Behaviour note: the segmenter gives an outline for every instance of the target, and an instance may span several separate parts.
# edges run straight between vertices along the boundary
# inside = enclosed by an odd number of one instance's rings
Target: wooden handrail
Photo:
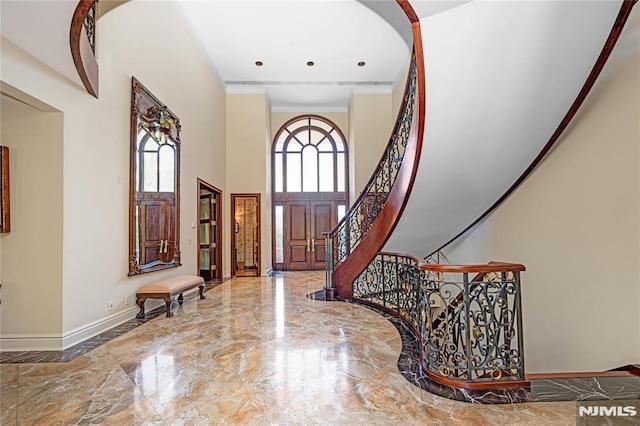
[[[396,0],[407,16],[411,23],[414,40],[414,52],[416,63],[416,92],[415,107],[408,140],[405,150],[404,157],[394,184],[383,206],[367,232],[361,239],[359,244],[348,256],[348,260],[336,266],[333,277],[336,293],[339,298],[347,299],[352,296],[352,283],[367,266],[375,255],[385,244],[399,220],[405,208],[414,185],[420,159],[424,134],[426,94],[426,82],[424,56],[420,22],[408,0]],[[393,143],[392,137],[389,143]]]
[[[434,272],[451,273],[477,273],[506,272],[524,271],[526,270],[525,266],[521,264],[502,262],[491,262],[487,264],[453,265],[420,263],[419,266],[420,269]]]
[[[397,2],[407,16],[407,17],[410,21],[412,24],[418,22],[419,22],[419,18],[410,3],[409,0],[397,0]]]

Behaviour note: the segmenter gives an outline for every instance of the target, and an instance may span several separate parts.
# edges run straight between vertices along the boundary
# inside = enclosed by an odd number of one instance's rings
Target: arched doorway
[[[303,115],[291,119],[279,129],[274,139],[272,147],[273,238],[273,248],[274,270],[321,270],[325,268],[325,254],[323,233],[331,230],[345,213],[348,202],[347,184],[348,180],[348,156],[346,140],[343,133],[332,121],[317,115]]]

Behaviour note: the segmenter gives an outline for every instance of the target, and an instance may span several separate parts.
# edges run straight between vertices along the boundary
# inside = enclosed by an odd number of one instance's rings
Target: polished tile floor
[[[409,383],[398,371],[397,362],[401,347],[400,336],[392,324],[377,313],[358,305],[310,300],[305,296],[324,285],[324,272],[287,273],[267,278],[239,278],[228,281],[207,292],[207,300],[187,299],[172,318],[159,316],[68,362],[0,364],[0,425],[107,424],[121,425],[314,424],[341,425],[392,425],[400,422],[410,425],[453,424],[472,425],[575,425],[576,402],[479,405],[453,401],[430,394]]]

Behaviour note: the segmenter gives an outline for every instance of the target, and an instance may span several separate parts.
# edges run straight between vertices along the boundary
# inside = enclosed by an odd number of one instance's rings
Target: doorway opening
[[[260,194],[231,194],[231,217],[233,221],[233,225],[231,242],[232,276],[260,276]]]
[[[200,179],[197,179],[198,185],[198,245],[198,256],[197,254],[199,275],[206,281],[217,281],[222,280],[222,252],[221,248],[222,242],[222,208],[221,204],[222,196],[222,192],[217,188]]]
[[[336,124],[326,118],[316,115],[303,115],[291,119],[277,131],[272,147],[273,241],[272,252],[275,270],[323,270],[325,266],[325,245],[323,233],[331,231],[345,214],[348,201],[347,185],[348,179],[348,156],[346,140],[343,133]]]

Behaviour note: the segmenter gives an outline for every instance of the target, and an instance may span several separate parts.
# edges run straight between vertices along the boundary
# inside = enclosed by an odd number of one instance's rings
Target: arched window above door
[[[289,192],[345,192],[347,183],[347,167],[348,163],[346,141],[343,134],[335,124],[324,117],[313,115],[307,115],[294,118],[282,126],[275,138],[273,148],[274,192],[278,193]]]

